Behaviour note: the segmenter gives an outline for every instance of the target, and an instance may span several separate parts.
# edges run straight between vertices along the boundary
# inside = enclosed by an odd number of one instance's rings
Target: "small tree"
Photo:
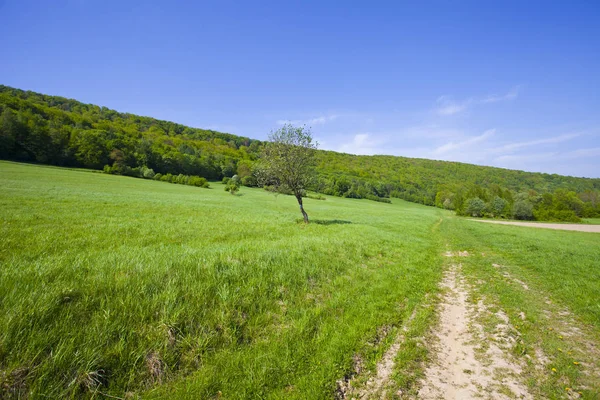
[[[225,191],[231,192],[230,193],[230,194],[235,195],[235,193],[239,191],[240,187],[240,179],[238,175],[234,175],[231,179],[228,180],[226,184]]]
[[[513,210],[513,214],[516,219],[524,220],[528,220],[533,219],[533,205],[529,201],[525,200],[519,200],[514,203]]]
[[[288,123],[269,135],[269,143],[265,146],[262,157],[262,164],[258,174],[262,185],[269,185],[279,192],[293,194],[297,200],[305,223],[309,223],[309,218],[303,207],[302,196],[313,178],[314,174],[314,153],[319,144],[314,142],[309,127],[295,127]]]
[[[508,204],[508,202],[504,199],[498,196],[497,196],[490,202],[490,207],[494,215],[494,217],[499,217],[503,215],[504,215],[506,209]]]
[[[467,200],[467,207],[465,212],[469,215],[473,216],[474,217],[481,217],[484,211],[486,206],[485,202],[481,199],[477,197],[473,198],[471,198]]]

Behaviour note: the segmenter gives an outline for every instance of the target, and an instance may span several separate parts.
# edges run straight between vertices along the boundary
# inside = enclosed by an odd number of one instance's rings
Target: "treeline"
[[[498,186],[493,186],[489,189],[475,186],[469,190],[443,191],[438,192],[435,205],[439,207],[454,210],[460,215],[476,217],[509,218],[524,220],[556,221],[569,222],[580,222],[582,218],[589,218],[600,217],[600,192],[589,190],[579,193],[563,189],[557,189],[553,192],[540,194],[533,190],[515,193],[509,190],[504,190]]]
[[[0,158],[64,166],[98,169],[115,166],[117,171],[130,172],[127,168],[132,169],[145,167],[162,174],[200,176],[210,180],[220,179],[224,176],[232,176],[236,171],[241,160],[251,161],[256,159],[261,145],[259,141],[215,131],[191,128],[175,123],[119,112],[103,107],[78,102],[74,100],[23,91],[0,85]]]
[[[124,113],[64,98],[15,89],[0,85],[0,158],[65,166],[103,169],[109,173],[180,183],[186,181],[198,186],[196,178],[219,180],[237,174],[243,186],[256,186],[255,165],[264,145],[259,141],[215,131],[192,128],[170,122]],[[393,197],[413,202],[454,210],[459,214],[505,218],[570,221],[583,217],[599,217],[600,179],[579,178],[478,166],[469,164],[390,156],[359,156],[328,151],[317,151],[317,176],[310,190],[329,195],[388,202]]]

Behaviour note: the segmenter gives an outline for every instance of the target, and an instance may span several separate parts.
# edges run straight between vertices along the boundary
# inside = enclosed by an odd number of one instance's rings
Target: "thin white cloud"
[[[467,109],[468,106],[472,101],[469,99],[462,102],[458,102],[454,100],[449,96],[441,96],[436,100],[437,106],[436,112],[440,115],[445,116],[453,115],[461,112]]]
[[[445,154],[454,151],[462,149],[484,141],[486,140],[495,134],[495,129],[491,129],[486,131],[480,135],[471,137],[465,140],[458,142],[451,141],[443,145],[436,148],[432,152],[432,154],[437,155]]]
[[[490,95],[485,98],[481,100],[481,103],[491,103],[510,100],[516,99],[518,97],[520,88],[521,87],[517,86],[512,88],[509,92],[503,95]]]
[[[504,145],[499,147],[494,150],[500,152],[508,152],[518,150],[524,148],[533,146],[537,146],[547,144],[553,144],[565,142],[581,136],[581,133],[572,133],[553,137],[534,140],[530,141],[522,142],[517,142]]]
[[[436,108],[435,110],[438,115],[445,116],[449,116],[457,114],[467,110],[471,106],[479,104],[485,104],[513,100],[518,97],[520,88],[519,86],[514,86],[508,93],[501,95],[491,95],[481,98],[477,98],[473,97],[460,101],[454,99],[450,96],[440,96],[436,101]]]
[[[555,159],[560,155],[555,152],[546,152],[544,153],[535,153],[516,155],[505,155],[498,157],[494,159],[495,162],[504,163],[510,163],[526,161],[530,162],[533,161],[539,162],[548,161]]]
[[[379,147],[382,143],[381,138],[375,138],[372,134],[368,133],[359,133],[354,135],[351,141],[342,145],[338,147],[337,151],[344,153],[363,155],[382,154]]]
[[[524,162],[529,163],[533,162],[540,163],[554,163],[558,161],[569,160],[575,160],[587,158],[595,158],[600,157],[600,147],[595,147],[593,148],[587,148],[579,149],[563,152],[553,151],[555,152],[532,153],[512,155],[505,155],[495,158],[494,161],[502,164],[513,163],[517,162],[522,163]]]
[[[291,124],[292,125],[307,125],[309,126],[327,124],[325,123],[331,122],[337,119],[340,116],[336,114],[331,114],[329,115],[316,117],[304,120],[278,120],[275,122],[279,125]]]

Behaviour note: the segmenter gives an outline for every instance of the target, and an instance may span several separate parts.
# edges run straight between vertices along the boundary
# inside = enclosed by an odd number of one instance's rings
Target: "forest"
[[[101,170],[107,173],[206,187],[209,181],[218,181],[237,175],[245,186],[257,186],[254,168],[265,144],[258,140],[215,131],[188,127],[180,124],[116,111],[103,107],[61,97],[41,94],[0,85],[0,159]],[[459,215],[530,220],[579,222],[581,218],[600,217],[600,179],[570,177],[553,174],[535,173],[452,162],[391,156],[363,156],[316,150],[316,176],[309,189],[327,195],[388,202],[391,197],[456,211]]]

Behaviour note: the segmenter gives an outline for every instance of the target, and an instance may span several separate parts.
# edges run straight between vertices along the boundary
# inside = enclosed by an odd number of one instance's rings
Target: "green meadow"
[[[573,360],[559,355],[560,340],[549,333],[552,322],[542,318],[546,300],[571,310],[573,320],[596,340],[600,331],[600,234],[480,224],[459,218],[447,211],[394,199],[391,204],[331,197],[321,200],[306,198],[304,204],[312,223],[303,225],[295,198],[244,187],[237,196],[224,191],[222,184],[213,182],[208,189],[84,171],[5,162],[0,162],[0,398],[225,398],[230,399],[265,398],[334,399],[338,380],[351,376],[357,356],[371,372],[401,327],[410,319],[415,321],[409,335],[422,337],[436,320],[433,315],[447,250],[468,250],[473,256],[464,259],[464,271],[470,281],[485,282],[477,293],[491,299],[515,318],[524,306],[529,319],[520,324],[523,356],[542,339],[546,353],[553,356],[562,378],[542,380],[534,368],[526,371],[533,391],[545,396],[559,396],[565,384],[586,386],[590,396],[599,393],[593,382],[571,366]],[[398,388],[413,394],[430,354],[410,340],[398,354],[393,379]],[[502,264],[512,275],[531,285],[529,292],[512,285],[491,264]],[[578,349],[576,342],[561,347]]]

